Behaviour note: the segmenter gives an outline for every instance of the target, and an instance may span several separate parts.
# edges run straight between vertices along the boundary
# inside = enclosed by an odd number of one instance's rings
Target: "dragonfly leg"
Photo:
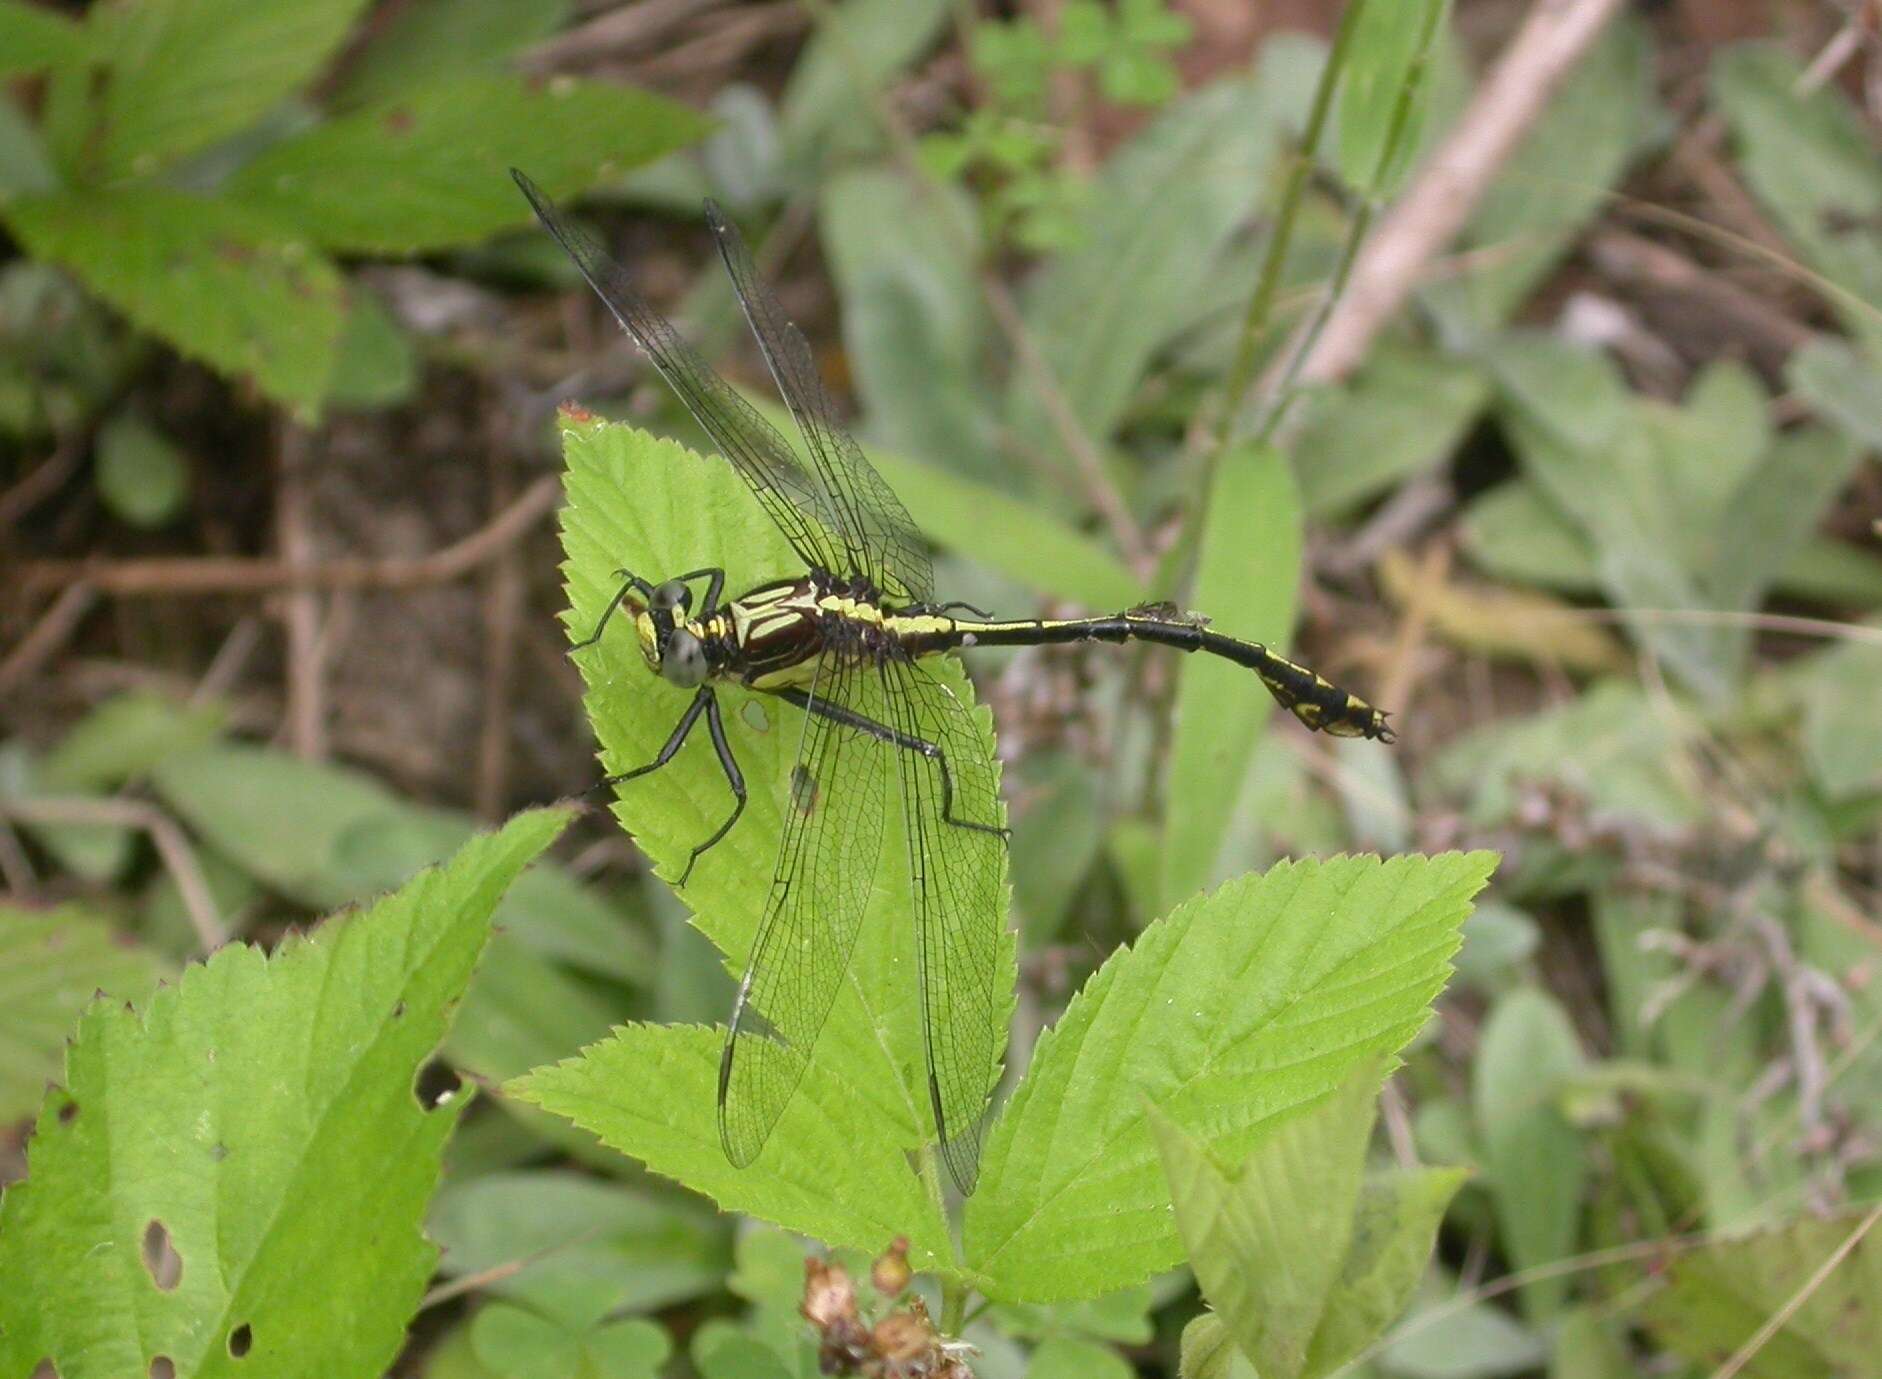
[[[706,720],[718,760],[735,797],[735,806],[730,816],[707,840],[693,849],[684,871],[676,884],[684,887],[699,857],[724,838],[745,808],[747,797],[745,782],[726,737],[716,697],[710,684],[700,688],[653,761],[625,772],[606,777],[592,789],[607,788],[650,773],[667,764],[679,751],[702,715]]]
[[[599,642],[609,621],[630,592],[638,592],[646,599],[651,599],[652,587],[644,580],[623,569],[614,572],[625,581],[612,597],[592,634],[584,639],[571,645],[570,654]]]
[[[688,584],[695,579],[708,578],[708,587],[704,601],[700,609],[693,615],[696,619],[706,617],[716,610],[723,589],[725,578],[724,569],[719,567],[705,567],[676,577],[678,582]]]
[[[594,789],[607,788],[639,777],[665,766],[681,748],[699,718],[715,702],[711,685],[702,685],[653,761],[621,773],[604,777]]]
[[[960,600],[952,600],[946,602],[917,604],[897,611],[908,614],[947,614],[959,611],[965,611],[983,619],[991,620],[994,615],[990,612],[968,602]]]
[[[747,802],[747,792],[744,780],[726,736],[716,696],[708,696],[705,710],[708,728],[717,757],[735,798],[735,805],[730,815],[708,839],[693,848],[686,867],[676,885],[684,888],[699,858],[723,839],[741,816]]]
[[[945,751],[939,744],[903,733],[894,728],[825,700],[814,699],[802,689],[786,688],[774,692],[809,712],[849,727],[906,750],[914,751],[935,762],[940,770],[942,784],[943,820],[950,825],[998,836],[1004,840],[1010,838],[1011,829],[957,818],[953,814],[953,782]]]

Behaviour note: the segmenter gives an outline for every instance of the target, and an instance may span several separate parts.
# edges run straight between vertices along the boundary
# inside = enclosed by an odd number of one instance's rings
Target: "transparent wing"
[[[883,592],[903,603],[924,603],[932,599],[932,568],[926,545],[905,507],[838,422],[807,342],[756,272],[741,235],[714,202],[706,202],[707,217],[741,305],[777,385],[801,431],[814,467],[837,515],[836,529],[846,546],[847,565],[834,573],[863,573]]]
[[[756,1158],[798,1085],[843,980],[875,880],[883,836],[888,748],[859,730],[807,713],[797,761],[791,780],[782,842],[770,895],[732,1013],[719,1076],[719,1126],[726,1155],[742,1168]],[[849,713],[882,722],[881,678],[863,667],[824,664],[809,693]]]
[[[748,485],[807,565],[846,574],[840,512],[822,486],[822,479],[804,466],[785,438],[745,401],[698,355],[639,293],[626,270],[581,229],[564,219],[552,201],[519,170],[511,173],[541,221],[581,271],[587,281]]]
[[[1011,1008],[1000,979],[1004,938],[1006,849],[995,764],[966,706],[946,687],[913,662],[889,661],[883,667],[892,724],[903,736],[939,747],[939,756],[898,749],[915,898],[917,948],[930,1096],[944,1159],[961,1192],[971,1194],[977,1181],[984,1108],[1000,1073]]]

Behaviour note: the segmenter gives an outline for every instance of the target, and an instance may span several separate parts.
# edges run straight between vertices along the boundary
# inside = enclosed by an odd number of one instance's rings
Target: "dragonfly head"
[[[672,579],[656,587],[645,605],[634,604],[635,625],[642,652],[650,668],[670,683],[683,688],[694,688],[706,679],[710,669],[704,641],[688,617],[692,593],[684,582]]]

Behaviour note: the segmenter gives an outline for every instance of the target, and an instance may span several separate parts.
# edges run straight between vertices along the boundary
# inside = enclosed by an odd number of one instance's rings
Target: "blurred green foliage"
[[[817,1347],[800,1316],[805,1243],[740,1211],[869,1252],[905,1231],[933,1281],[999,1298],[965,1328],[988,1379],[1178,1367],[1186,1375],[1310,1373],[1323,1318],[1366,1317],[1353,1372],[1373,1379],[1710,1373],[1809,1286],[1742,1373],[1853,1377],[1875,1355],[1882,1031],[1875,902],[1882,821],[1882,563],[1870,524],[1882,419],[1882,176],[1863,109],[1789,48],[1757,42],[1712,51],[1697,110],[1672,112],[1655,87],[1667,22],[1620,17],[1555,92],[1440,266],[1352,377],[1304,391],[1263,445],[1206,443],[1270,262],[1274,302],[1251,336],[1256,373],[1271,378],[1372,213],[1455,125],[1477,73],[1442,5],[1367,5],[1326,88],[1329,44],[1290,34],[1191,87],[1185,21],[1161,0],[1064,4],[1054,25],[910,0],[826,4],[781,81],[726,86],[702,117],[615,85],[513,77],[516,54],[571,22],[566,0],[410,0],[362,31],[360,4],[155,0],[64,14],[0,0],[0,217],[25,254],[0,266],[0,437],[36,446],[87,432],[98,495],[122,522],[184,539],[192,447],[138,391],[159,340],[303,416],[412,398],[424,346],[350,269],[362,257],[433,255],[442,273],[552,276],[473,248],[524,218],[500,170],[517,161],[558,195],[591,188],[688,215],[717,194],[791,263],[807,219],[833,283],[858,436],[937,545],[950,594],[1009,607],[1180,597],[1230,631],[1288,645],[1300,624],[1355,688],[1398,687],[1402,749],[1315,752],[1268,726],[1265,699],[1196,665],[968,661],[1006,725],[1019,1000],[1007,1109],[958,1244],[909,1157],[926,1135],[891,891],[818,1059],[769,1169],[731,1171],[710,1120],[719,1018],[772,862],[771,794],[681,899],[543,864],[508,887],[443,1054],[493,1086],[442,1147],[372,1141],[386,1179],[444,1162],[386,1218],[409,1262],[425,1204],[452,1300],[422,1369],[438,1379],[573,1373],[810,1379]],[[261,1039],[217,1055],[227,1077],[253,1077],[324,1029],[378,1030],[336,979],[320,1002],[262,999],[321,944],[411,904],[397,897],[261,967],[244,947],[151,996],[215,927],[262,942],[474,843],[467,816],[407,801],[369,776],[235,740],[228,707],[139,693],[106,699],[59,742],[0,744],[0,805],[63,909],[0,910],[0,1091],[28,1115],[74,1027],[81,1032],[31,1148],[33,1174],[66,1173],[95,1095],[164,1144],[192,1145],[98,1049],[144,1058],[161,1010],[207,1009],[207,973],[244,986]],[[1620,222],[1696,119],[1767,225],[1754,287],[1807,338],[1780,363],[1706,347],[1668,377],[1569,328],[1558,289],[1606,291],[1588,231]],[[628,549],[690,569],[703,548],[766,578],[783,553],[724,471],[641,440],[572,460],[571,596],[583,617]],[[195,1373],[233,1367],[224,1317],[196,1205],[165,1206],[184,1286],[153,1289],[127,1197],[110,1288],[164,1316],[212,1317]],[[1497,847],[1506,858],[1479,904],[1342,891],[1465,864],[1277,863],[1281,858],[1409,848]],[[686,850],[724,786],[687,759],[619,805],[656,866]],[[631,653],[605,648],[588,690],[610,762],[665,734],[668,707]],[[1329,1159],[1352,1045],[1404,1048],[1377,1145],[1354,1173]],[[0,1262],[75,1220],[90,1179],[70,1178],[57,1213],[15,1186],[0,1217]],[[790,744],[770,706],[737,724],[752,780],[783,781]],[[1209,1040],[1263,1011],[1260,982],[1299,985],[1301,1022],[1229,1047]],[[201,876],[179,876],[142,827],[97,807],[129,800],[180,828]],[[1410,1274],[1364,1251],[1416,1220],[1439,1258]],[[1715,275],[1746,259],[1736,231],[1703,224],[1683,245]],[[710,272],[681,315],[723,339],[729,303]],[[428,1049],[414,1043],[360,1086],[408,1089]],[[368,1309],[377,1338],[409,1323],[416,1284]],[[1267,1212],[1297,1261],[1323,1285],[1288,1298]],[[164,1190],[200,1193],[218,1170],[189,1159]],[[1318,147],[1301,144],[1319,90],[1335,93]],[[1444,1193],[1410,1158],[1474,1170]],[[1164,994],[1202,1014],[1200,1034],[1154,1004]],[[916,159],[885,122],[920,115]],[[1438,1018],[1423,1016],[1462,937]],[[1012,320],[984,286],[1012,276]],[[310,1235],[278,1245],[305,1272]]]

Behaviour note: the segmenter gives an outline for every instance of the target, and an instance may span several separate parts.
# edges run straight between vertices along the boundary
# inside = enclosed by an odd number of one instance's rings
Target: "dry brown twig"
[[[589,68],[604,60],[616,59],[670,37],[672,31],[698,15],[719,6],[725,0],[642,0],[638,3],[612,8],[581,24],[542,41],[524,53],[520,65],[525,72],[546,74],[572,67]]]
[[[30,630],[0,664],[0,695],[4,695],[31,676],[64,645],[97,600],[98,593],[89,583],[79,582],[65,588]]]
[[[295,587],[314,589],[408,589],[452,582],[487,563],[555,508],[561,489],[559,476],[543,476],[487,526],[457,542],[422,557],[342,558],[316,562],[298,568],[281,559],[209,557],[156,558],[124,561],[54,560],[22,562],[11,571],[11,582],[24,593],[42,593],[84,580],[100,593],[117,597],[148,597],[267,593]]]
[[[192,925],[205,952],[212,952],[228,940],[208,883],[185,834],[174,820],[147,802],[121,798],[43,797],[34,799],[0,798],[0,818],[27,824],[109,826],[135,828],[147,833],[176,885]]]
[[[325,728],[324,658],[321,642],[321,606],[317,593],[295,579],[283,601],[281,614],[286,636],[287,735],[291,750],[303,759],[316,760],[326,757]],[[276,536],[282,561],[297,574],[315,561],[309,518],[306,473],[310,437],[295,421],[281,422],[277,439]]]

